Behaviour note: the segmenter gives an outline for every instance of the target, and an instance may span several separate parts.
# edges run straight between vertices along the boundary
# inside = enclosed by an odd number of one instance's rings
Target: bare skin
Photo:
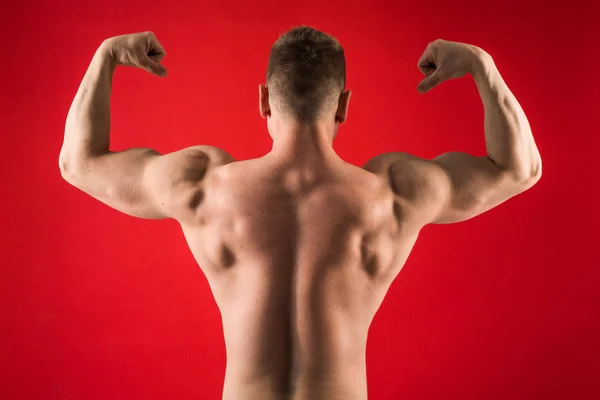
[[[336,155],[331,145],[347,114],[350,92],[346,91],[322,120],[302,124],[284,117],[269,100],[268,88],[260,86],[260,112],[266,118],[274,149],[259,159],[236,161],[224,151],[210,146],[196,146],[166,155],[147,149],[134,149],[119,153],[109,151],[109,104],[112,74],[116,65],[138,66],[163,77],[167,73],[159,63],[166,54],[152,33],[142,33],[110,38],[101,45],[85,76],[69,112],[60,163],[62,175],[70,183],[117,210],[141,218],[174,218],[180,223],[192,253],[206,275],[222,315],[227,355],[223,399],[350,400],[367,399],[365,356],[368,329],[390,285],[403,266],[421,230],[426,224],[459,222],[481,214],[533,186],[541,176],[541,161],[525,114],[499,74],[490,56],[476,46],[439,40],[430,44],[418,63],[426,78],[417,87],[422,94],[446,79],[473,75],[484,105],[487,156],[475,157],[462,153],[448,153],[429,161],[404,153],[390,152],[373,158],[362,168],[347,163]]]

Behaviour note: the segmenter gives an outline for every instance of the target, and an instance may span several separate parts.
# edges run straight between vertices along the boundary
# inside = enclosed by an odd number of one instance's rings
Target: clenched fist
[[[152,32],[142,32],[112,37],[104,41],[101,46],[113,63],[115,65],[122,65],[135,67],[143,69],[155,75],[163,77],[167,75],[167,70],[160,63],[167,53]]]
[[[456,42],[447,41],[439,39],[428,45],[425,51],[418,61],[418,67],[426,77],[419,84],[417,89],[420,93],[424,93],[446,80],[450,79],[463,77],[467,72],[473,74],[478,65],[485,59],[491,57],[487,53],[477,46]]]

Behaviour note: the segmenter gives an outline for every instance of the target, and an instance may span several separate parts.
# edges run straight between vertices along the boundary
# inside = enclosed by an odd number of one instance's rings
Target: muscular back
[[[531,186],[535,181],[518,181],[486,157],[475,157],[462,153],[448,153],[430,161],[401,153],[386,153],[372,159],[362,169],[338,160],[299,168],[268,156],[236,163],[226,152],[210,146],[196,146],[163,156],[148,149],[134,149],[120,153],[111,153],[87,161],[86,175],[74,174],[63,168],[63,175],[71,183],[112,207],[130,215],[145,218],[174,218],[179,221],[191,250],[207,278],[222,315],[227,356],[223,399],[271,400],[366,399],[365,354],[368,328],[390,285],[404,264],[422,227],[428,223],[444,223],[465,220],[489,209]]]
[[[207,277],[222,315],[228,359],[224,399],[267,399],[294,393],[298,399],[311,398],[366,398],[365,349],[368,328],[391,282],[404,263],[416,239],[418,228],[406,224],[404,207],[393,193],[384,177],[345,163],[307,172],[271,165],[265,158],[226,164],[211,171],[204,182],[204,196],[194,219],[182,226],[190,248]]]

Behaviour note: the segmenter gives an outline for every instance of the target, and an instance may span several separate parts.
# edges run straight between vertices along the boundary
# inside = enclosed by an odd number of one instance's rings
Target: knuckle
[[[435,41],[431,42],[432,47],[436,47],[436,48],[441,46],[443,44],[443,40],[441,39],[436,39]]]
[[[435,50],[439,45],[440,44],[439,39],[437,39],[429,43],[427,47],[431,50]]]

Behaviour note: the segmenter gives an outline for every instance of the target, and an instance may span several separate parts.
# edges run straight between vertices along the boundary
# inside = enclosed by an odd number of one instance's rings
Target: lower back
[[[224,384],[223,400],[339,400],[367,400],[367,385],[364,365],[359,365],[352,368],[348,365],[338,367],[335,376],[324,375],[320,377],[314,377],[312,373],[300,374],[287,388],[283,388],[280,384],[268,376],[251,382],[242,382],[232,377],[226,377]]]

